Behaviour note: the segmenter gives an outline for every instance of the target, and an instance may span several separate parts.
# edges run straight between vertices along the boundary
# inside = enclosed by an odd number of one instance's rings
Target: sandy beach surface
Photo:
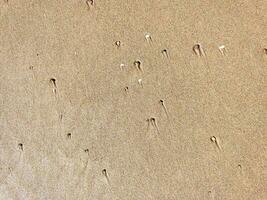
[[[0,0],[0,200],[188,200],[267,200],[266,106],[267,44],[267,0],[109,0]]]

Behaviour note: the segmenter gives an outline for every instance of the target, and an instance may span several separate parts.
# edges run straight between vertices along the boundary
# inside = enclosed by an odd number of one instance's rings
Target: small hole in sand
[[[121,41],[116,41],[115,44],[118,48],[121,46]]]
[[[124,89],[125,92],[127,93],[129,91],[129,87],[127,85]]]
[[[103,175],[107,177],[107,170],[105,169],[103,169],[102,172]]]
[[[205,56],[205,53],[201,44],[199,43],[198,43],[194,45],[193,48],[194,53],[198,56]]]
[[[55,78],[51,78],[50,80],[50,84],[51,82],[54,86],[55,88],[56,86],[56,79]]]
[[[94,5],[94,0],[86,0],[86,3],[89,11],[90,7]]]
[[[168,57],[168,53],[167,49],[163,49],[161,52],[163,55],[164,56]]]
[[[23,144],[21,143],[19,143],[18,146],[21,151],[23,151]]]
[[[142,71],[141,65],[141,61],[137,60],[135,62],[134,60],[134,65],[138,70]]]

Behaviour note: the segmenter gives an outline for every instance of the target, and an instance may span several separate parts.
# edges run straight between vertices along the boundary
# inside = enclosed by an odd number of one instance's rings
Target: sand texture
[[[267,89],[266,85],[267,65],[267,0],[86,0],[0,0],[0,200],[267,200],[267,137]]]

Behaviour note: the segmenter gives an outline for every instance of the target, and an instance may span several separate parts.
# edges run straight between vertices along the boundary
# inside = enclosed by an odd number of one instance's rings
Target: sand
[[[233,1],[205,0],[71,0],[67,1],[59,0],[0,0],[0,165],[0,200],[63,200],[249,200],[267,200],[266,151],[266,90],[267,36],[267,0],[237,0]]]

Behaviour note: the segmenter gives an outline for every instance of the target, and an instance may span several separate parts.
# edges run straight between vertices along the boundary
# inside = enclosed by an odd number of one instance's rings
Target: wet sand
[[[266,180],[266,84],[267,44],[267,2],[262,0],[247,1],[169,0],[97,0],[93,1],[33,0],[18,1],[12,0],[1,0],[0,5],[0,68],[1,72],[0,85],[0,199],[29,200],[43,199],[120,200],[258,200],[267,199]]]

